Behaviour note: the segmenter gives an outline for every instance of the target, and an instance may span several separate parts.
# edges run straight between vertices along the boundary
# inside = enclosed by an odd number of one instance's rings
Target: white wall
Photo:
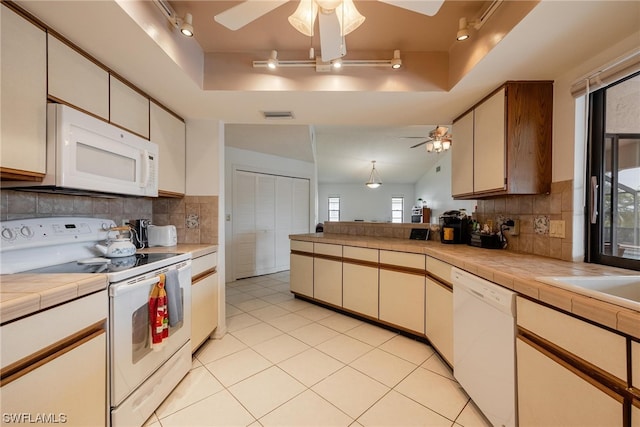
[[[225,213],[220,215],[224,222],[226,258],[225,268],[231,275],[233,263],[232,257],[233,251],[233,181],[234,171],[238,169],[254,172],[287,176],[299,178],[305,178],[310,180],[310,205],[309,232],[315,230],[316,214],[316,198],[317,186],[315,165],[312,163],[229,147],[224,147],[224,210],[219,211]],[[226,280],[235,280],[230,275]]]
[[[363,184],[319,184],[318,189],[318,214],[319,222],[328,221],[328,196],[339,196],[341,205],[341,221],[352,221],[358,219],[368,221],[391,222],[391,197],[404,197],[404,222],[411,222],[411,208],[415,203],[414,184],[384,184],[376,189],[369,189]]]
[[[438,219],[441,214],[448,210],[454,210],[465,209],[469,215],[474,212],[476,204],[476,200],[454,200],[451,196],[451,150],[440,154],[430,153],[428,155],[440,156],[438,162],[421,177],[415,185],[415,194],[416,198],[421,198],[426,201],[427,207],[432,208],[431,217],[431,223],[438,223]]]

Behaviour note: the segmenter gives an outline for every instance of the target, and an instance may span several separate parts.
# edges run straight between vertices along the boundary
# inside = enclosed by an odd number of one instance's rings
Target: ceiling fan
[[[429,134],[429,138],[421,142],[410,147],[411,148],[415,148],[426,144],[427,152],[434,152],[438,153],[450,149],[452,136],[448,131],[448,127],[440,126],[436,126]]]
[[[288,18],[291,25],[306,36],[313,36],[313,30],[316,17],[318,17],[320,37],[322,61],[328,62],[340,58],[346,54],[344,36],[357,28],[366,19],[357,10],[352,0],[300,0],[298,7],[294,13]],[[247,0],[222,12],[214,17],[215,21],[232,30],[237,30],[286,3],[289,0]],[[378,0],[378,1],[425,15],[432,16],[438,12],[444,0]]]

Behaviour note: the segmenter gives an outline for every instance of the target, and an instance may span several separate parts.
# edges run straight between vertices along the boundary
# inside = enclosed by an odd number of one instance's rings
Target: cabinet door
[[[451,148],[452,153],[451,156],[451,188],[453,196],[469,194],[473,193],[473,174],[474,167],[473,163],[474,147],[474,111],[472,110],[464,116],[454,123],[452,131],[454,135]]]
[[[449,289],[427,277],[426,282],[426,335],[447,362],[453,365],[453,292]]]
[[[352,311],[366,315],[377,319],[379,315],[378,306],[378,294],[379,290],[378,273],[378,267],[373,265],[362,265],[354,262],[361,261],[378,264],[379,254],[377,249],[363,248],[344,246],[343,251],[343,307]],[[349,263],[348,259],[353,260]]]
[[[155,103],[151,101],[150,108],[150,141],[159,145],[159,191],[166,194],[181,195],[186,193],[186,169],[185,165],[186,147],[186,130],[184,122]]]
[[[341,307],[342,305],[342,292],[343,288],[342,283],[342,246],[333,244],[314,243],[314,265],[313,269],[314,285],[314,298]],[[334,257],[334,259],[321,258],[323,256]]]
[[[200,279],[193,283],[191,296],[192,304],[192,315],[191,338],[192,352],[204,342],[217,326],[218,320],[218,274],[214,273]]]
[[[474,146],[473,150],[474,172],[474,192],[480,192],[506,188],[505,178],[506,174],[505,117],[505,89],[503,88],[481,104],[476,107],[474,121]]]
[[[49,96],[104,119],[109,120],[109,76],[108,72],[67,45],[50,34],[48,40],[48,90]]]
[[[517,343],[518,403],[519,427],[560,426],[623,426],[623,403],[593,384],[518,338]]]
[[[310,297],[314,297],[314,260],[312,254],[308,255],[290,254],[290,288],[291,292],[303,295]]]
[[[425,334],[425,277],[420,275],[387,270],[381,269],[379,273],[380,287],[379,319],[420,334]]]
[[[1,19],[0,58],[0,90],[2,94],[0,102],[0,114],[2,118],[0,130],[0,158],[2,167],[44,175],[46,170],[46,36],[44,31],[36,27],[3,5],[0,8]]]
[[[149,99],[133,89],[118,79],[110,75],[110,122],[124,128],[145,138],[149,139]]]
[[[104,331],[98,335],[79,345],[71,348],[64,348],[52,356],[52,360],[27,372],[22,376],[0,388],[0,399],[2,403],[3,423],[35,422],[35,416],[43,414],[49,417],[47,425],[68,423],[79,426],[105,426],[108,406],[106,396],[107,387],[106,382],[107,375],[106,362],[106,335]],[[31,421],[24,419],[20,421],[16,419],[9,422],[5,416],[26,416],[31,416]]]

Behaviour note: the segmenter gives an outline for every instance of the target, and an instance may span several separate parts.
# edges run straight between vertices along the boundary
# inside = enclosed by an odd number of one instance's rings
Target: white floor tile
[[[254,299],[255,299],[255,297],[244,292],[242,292],[235,295],[232,295],[225,298],[225,302],[229,304],[236,305],[240,303]],[[239,290],[239,287],[235,288],[233,289]]]
[[[414,371],[397,386],[396,385],[395,390],[440,414],[451,420],[455,420],[465,406],[469,398],[458,383],[421,367]]]
[[[269,305],[264,307],[250,312],[251,315],[259,319],[264,321],[289,314],[290,312],[282,308],[275,305]]]
[[[247,313],[243,313],[231,317],[227,317],[226,321],[227,325],[227,332],[233,332],[242,329],[255,324],[261,323],[261,321]]]
[[[256,310],[271,305],[267,301],[261,300],[263,299],[253,297],[252,299],[247,300],[232,304],[241,310],[248,312]]]
[[[160,422],[158,418],[154,412],[146,421],[143,425],[143,427],[160,427]]]
[[[285,371],[302,383],[308,387],[312,386],[345,366],[343,363],[313,348],[307,350],[278,364]]]
[[[474,402],[470,400],[456,420],[456,424],[466,427],[492,427],[491,423],[488,421],[474,403]]]
[[[295,299],[288,300],[277,304],[277,305],[290,311],[295,312],[307,308],[314,307],[314,305],[308,302],[299,299]]]
[[[278,304],[287,301],[293,300],[294,296],[293,295],[289,293],[277,292],[278,293],[268,295],[261,298],[264,300],[272,304]]]
[[[234,306],[230,304],[225,304],[225,310],[226,318],[228,318],[243,313],[243,311]]]
[[[274,366],[232,386],[229,390],[255,418],[259,418],[270,412],[304,391],[307,388],[279,368]]]
[[[263,417],[259,421],[263,427],[278,426],[302,427],[307,426],[328,427],[349,426],[354,420],[332,405],[312,391],[307,390]]]
[[[302,327],[289,332],[289,334],[311,346],[315,346],[330,339],[339,335],[336,331],[316,323],[311,323]]]
[[[294,313],[290,313],[283,316],[267,320],[267,324],[268,323],[284,332],[289,332],[309,324],[313,322],[308,319],[298,315]]]
[[[360,357],[375,348],[367,344],[354,338],[349,337],[345,335],[338,335],[333,338],[322,343],[316,346],[317,349],[347,364]]]
[[[386,329],[366,323],[364,323],[344,333],[347,335],[353,337],[375,347],[380,345],[397,335],[397,334]]]
[[[309,349],[309,346],[301,341],[296,339],[289,335],[283,334],[258,344],[252,347],[257,352],[275,364],[287,359]]]
[[[204,366],[190,371],[161,405],[156,411],[159,418],[163,418],[194,403],[223,390],[222,385]]]
[[[235,353],[217,360],[211,363],[204,365],[224,386],[228,387],[255,374],[272,366],[272,363],[250,348]]]
[[[220,339],[212,339],[207,341],[196,353],[196,357],[201,363],[206,364],[244,349],[247,348],[247,345],[238,340],[236,337],[229,333],[227,333]]]
[[[318,321],[318,323],[328,327],[337,331],[343,333],[360,325],[364,323],[363,322],[354,318],[344,315],[337,313],[325,318]]]
[[[360,417],[358,418],[358,422],[366,427],[377,426],[386,426],[390,427],[405,426],[437,426],[448,427],[453,424],[450,420],[436,413],[408,398],[392,390]]]
[[[243,329],[237,330],[231,333],[237,338],[244,343],[250,346],[253,346],[282,334],[282,331],[266,323],[261,322]]]
[[[426,360],[421,366],[426,369],[439,374],[448,378],[455,381],[451,368],[447,365],[437,353],[434,353],[431,357]]]
[[[274,294],[279,292],[277,290],[270,288],[261,288],[256,290],[255,290],[247,292],[247,293],[256,297],[261,298],[265,296]]]
[[[353,418],[356,419],[384,395],[389,391],[389,388],[352,368],[348,366],[346,366],[311,388],[314,391]]]
[[[379,346],[379,348],[417,365],[421,364],[434,354],[433,348],[422,342],[401,335],[397,335]]]
[[[224,390],[214,395],[200,401],[165,418],[161,419],[162,427],[185,427],[214,426],[226,427],[235,426],[245,426],[250,424],[256,420],[228,391]]]
[[[334,312],[328,309],[318,306],[311,306],[295,312],[297,314],[307,318],[314,321],[317,321],[330,316],[334,314]]]
[[[374,349],[351,363],[350,366],[390,387],[394,387],[415,369],[417,369],[417,366],[405,360],[384,351],[378,349]]]

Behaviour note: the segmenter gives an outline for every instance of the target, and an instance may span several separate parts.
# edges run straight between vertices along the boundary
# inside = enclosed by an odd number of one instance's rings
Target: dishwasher
[[[517,426],[516,366],[515,347],[516,315],[515,293],[457,268],[452,268],[453,296],[453,308],[454,376],[486,417],[495,427],[506,426]]]

